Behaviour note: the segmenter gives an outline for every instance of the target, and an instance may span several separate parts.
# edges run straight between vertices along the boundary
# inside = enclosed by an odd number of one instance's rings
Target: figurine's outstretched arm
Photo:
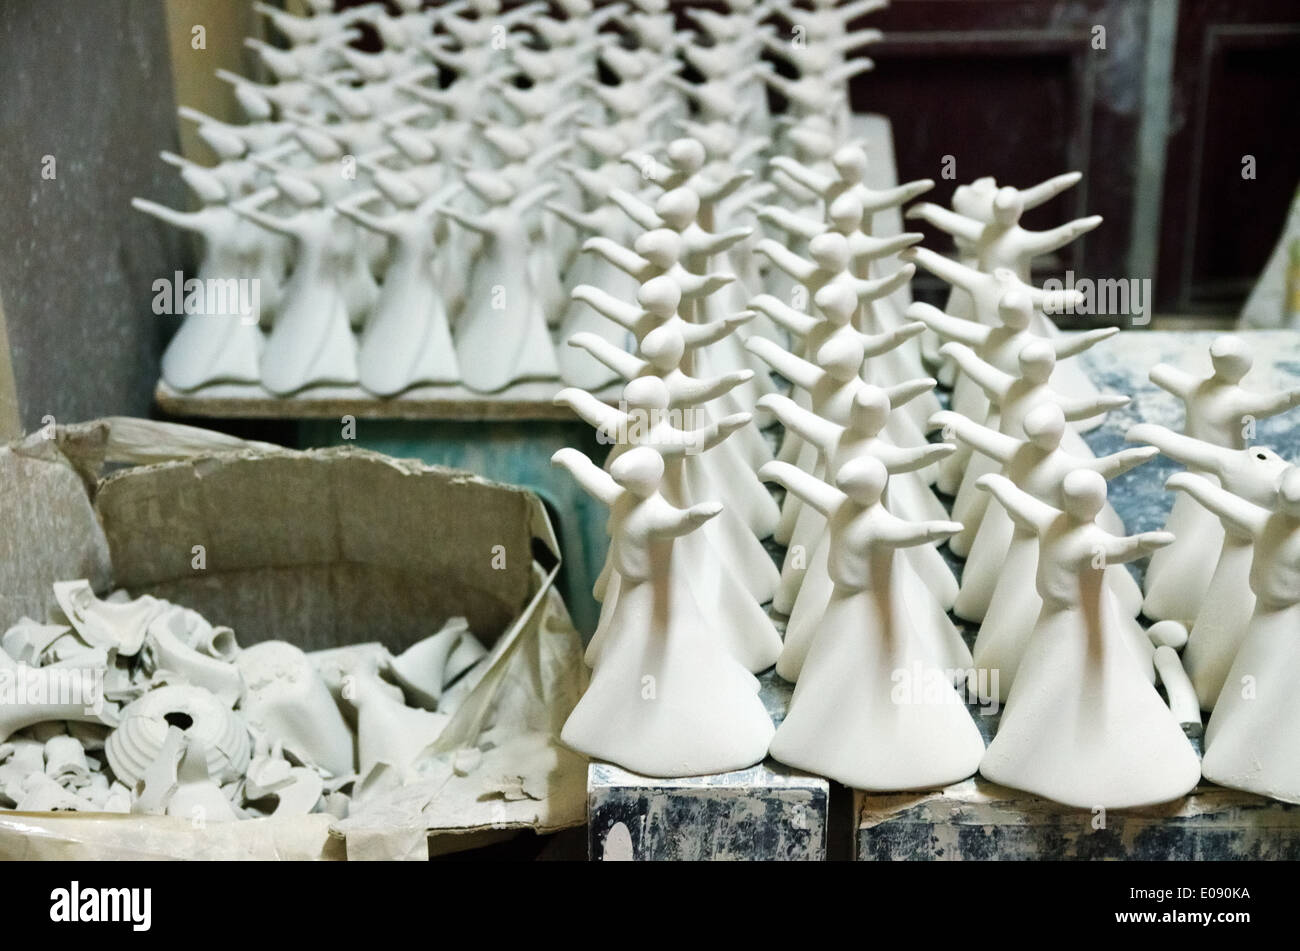
[[[580,417],[597,430],[614,436],[623,431],[625,426],[629,424],[632,418],[629,414],[618,411],[587,391],[572,387],[566,387],[558,392],[553,399],[553,404],[568,406]]]
[[[824,371],[815,365],[785,350],[773,341],[755,335],[746,340],[745,347],[798,387],[808,390],[813,389],[824,377]]]
[[[923,220],[954,237],[973,242],[978,241],[982,234],[985,226],[982,222],[965,216],[930,202],[924,202],[908,208],[904,214],[905,218]]]
[[[583,251],[597,254],[616,267],[642,282],[650,279],[654,275],[650,262],[632,250],[604,236],[596,236],[586,240],[581,247]]]
[[[910,472],[941,461],[956,451],[957,447],[955,443],[929,443],[912,447],[902,448],[882,442],[873,450],[873,454],[885,465],[887,471],[891,476],[896,474]]]
[[[770,461],[763,464],[758,471],[759,479],[766,482],[776,482],[801,499],[822,514],[830,517],[848,498],[837,488],[790,464],[778,461]]]
[[[1107,564],[1120,564],[1138,559],[1172,543],[1175,537],[1172,533],[1165,531],[1153,531],[1131,536],[1115,536],[1104,532],[1102,545]]]
[[[675,405],[692,406],[707,402],[726,394],[736,387],[751,380],[755,373],[751,370],[745,369],[710,378],[695,378],[683,375],[674,378],[669,387]]]
[[[1047,291],[1024,283],[1023,288],[1027,294],[1032,304],[1046,315],[1073,313],[1084,304],[1084,296],[1082,292],[1074,289],[1066,289]]]
[[[963,523],[951,521],[932,521],[914,522],[901,519],[886,512],[886,516],[877,527],[875,537],[883,545],[893,548],[905,548],[940,541],[963,530]]]
[[[548,198],[559,190],[559,185],[554,182],[543,182],[521,193],[511,200],[508,207],[518,215],[526,212],[532,207]]]
[[[336,211],[366,228],[376,232],[390,235],[395,233],[399,216],[379,216],[363,211],[360,206],[378,197],[379,193],[373,189],[362,193],[348,197],[335,203],[334,207]]]
[[[552,457],[552,465],[566,469],[584,491],[608,506],[612,506],[618,501],[624,490],[614,481],[612,477],[577,449],[564,448],[557,451]]]
[[[763,313],[780,326],[795,336],[803,337],[812,332],[822,321],[818,318],[807,314],[792,307],[770,294],[761,294],[750,301],[749,306]]]
[[[953,411],[942,410],[933,414],[928,421],[928,429],[941,428],[945,439],[955,437],[975,450],[1003,464],[1009,463],[1024,444],[1022,440],[1003,434],[992,428],[975,422]]]
[[[774,205],[767,205],[757,210],[757,216],[760,220],[773,225],[787,232],[798,236],[806,240],[810,240],[827,231],[826,226],[823,222],[814,221],[783,207]]]
[[[1148,376],[1150,381],[1162,389],[1183,400],[1188,399],[1200,381],[1190,374],[1168,364],[1160,363],[1151,368]]]
[[[463,227],[481,234],[488,235],[492,233],[493,229],[490,221],[484,216],[475,215],[455,209],[445,205],[440,205],[437,210],[439,214]]]
[[[987,474],[977,479],[976,486],[991,493],[1003,507],[1014,522],[1022,528],[1040,535],[1048,529],[1053,521],[1062,514],[1059,510],[1043,502],[1014,485],[1009,479],[999,474]]]
[[[1124,407],[1132,400],[1126,395],[1102,393],[1092,398],[1073,398],[1058,393],[1054,397],[1067,421],[1073,422],[1085,419]]]
[[[768,258],[773,264],[792,278],[802,283],[807,282],[818,270],[816,263],[806,260],[780,244],[770,239],[762,239],[755,246],[753,251]]]
[[[907,340],[919,335],[926,329],[924,323],[917,321],[912,321],[900,325],[892,330],[877,334],[857,334],[864,346],[864,357],[874,357],[895,349]]]
[[[1259,418],[1267,418],[1286,411],[1300,404],[1300,387],[1294,389],[1269,393],[1247,391],[1239,389],[1236,395],[1243,415]]]
[[[888,7],[888,0],[852,0],[852,2],[845,4],[836,10],[846,28],[850,22],[859,17]]]
[[[846,428],[827,420],[780,394],[764,394],[757,402],[757,406],[772,412],[784,426],[812,444],[825,454],[830,454]]]
[[[1181,472],[1170,475],[1165,484],[1166,489],[1184,491],[1204,507],[1214,513],[1228,525],[1243,534],[1258,538],[1264,532],[1271,513],[1266,509],[1240,498],[1206,479],[1189,472]]]
[[[188,231],[201,232],[205,230],[203,223],[204,216],[195,212],[184,212],[173,209],[150,200],[136,197],[131,200],[132,207],[136,209],[166,222],[174,226]]]
[[[1075,171],[1059,175],[1027,188],[1019,189],[1019,193],[1022,200],[1024,209],[1028,210],[1039,206],[1072,187],[1080,181],[1083,173]]]
[[[1139,423],[1130,427],[1125,434],[1126,441],[1148,443],[1165,455],[1184,465],[1219,475],[1235,453],[1233,450],[1173,431],[1157,424]]]
[[[950,357],[958,364],[959,368],[977,384],[994,403],[1000,403],[1015,382],[1015,378],[985,361],[966,345],[959,343],[946,343],[940,349],[941,355]]]
[[[267,193],[263,191],[233,203],[229,206],[234,212],[268,230],[278,233],[296,237],[299,233],[293,218],[282,218],[268,213],[253,205],[253,200]]]
[[[769,166],[782,172],[796,183],[814,193],[818,196],[824,198],[832,191],[837,181],[834,177],[818,172],[805,166],[796,160],[787,156],[778,156],[770,159]]]
[[[1080,236],[1094,229],[1102,223],[1102,217],[1094,215],[1072,221],[1052,229],[1040,232],[1022,231],[1023,248],[1026,253],[1033,255],[1044,254],[1065,246]]]
[[[703,434],[702,449],[707,450],[721,443],[733,433],[747,425],[753,419],[752,414],[744,412],[729,415],[696,431],[697,435]]]
[[[599,215],[595,212],[584,212],[575,210],[554,202],[547,202],[544,207],[548,211],[582,231],[599,233],[602,229]]]
[[[612,188],[607,197],[636,223],[647,230],[653,230],[664,226],[664,221],[658,215],[653,208],[634,195],[620,188]]]
[[[752,235],[754,229],[747,227],[738,227],[724,232],[710,233],[701,231],[690,238],[687,243],[689,250],[695,253],[711,256],[722,253]]]
[[[871,261],[893,254],[903,252],[915,245],[924,238],[923,234],[916,232],[905,232],[887,237],[878,237],[866,234],[857,235],[854,240],[854,258],[858,261],[866,260]],[[903,263],[909,263],[906,258]]]
[[[629,330],[634,330],[645,315],[645,311],[640,307],[626,302],[600,288],[585,284],[574,287],[570,293],[571,299],[583,302],[612,321]]]
[[[912,247],[900,253],[900,260],[918,263],[931,273],[953,286],[972,293],[986,277],[983,273],[924,247]]]
[[[890,401],[891,410],[899,408],[916,398],[932,390],[937,384],[937,380],[930,378],[916,378],[883,388]]]
[[[724,273],[713,273],[698,275],[681,269],[676,277],[684,299],[711,295],[736,280],[735,275]]]
[[[921,179],[901,184],[892,188],[879,190],[867,188],[861,189],[863,202],[864,214],[870,214],[888,209],[905,203],[932,189],[935,185],[932,179]]]
[[[752,320],[756,315],[754,311],[743,311],[722,319],[701,324],[687,324],[681,328],[681,334],[688,349],[694,349],[714,343],[728,336],[737,328]]]
[[[714,204],[722,201],[740,189],[747,182],[754,177],[754,173],[746,170],[739,170],[734,172],[725,179],[715,179],[702,173],[695,176],[692,184],[703,205]]]
[[[1124,450],[1083,462],[1085,466],[1093,469],[1109,480],[1153,459],[1160,451],[1154,446],[1148,446]]]
[[[596,359],[627,380],[634,379],[643,373],[649,366],[648,362],[629,353],[593,333],[587,332],[580,332],[568,338],[568,345],[584,349]]]
[[[1070,334],[1053,340],[1052,344],[1058,359],[1069,357],[1083,352],[1100,342],[1119,333],[1120,327],[1104,327],[1081,333]]]
[[[915,266],[911,264],[905,264],[889,275],[876,279],[854,279],[853,287],[860,302],[873,301],[891,294],[898,289],[907,285],[915,274]]]
[[[954,341],[972,348],[983,346],[994,328],[973,321],[952,316],[931,305],[921,302],[914,302],[907,307],[905,314],[908,318],[921,322],[945,340]]]
[[[811,190],[788,174],[780,168],[770,167],[767,180],[793,201],[803,203],[822,199],[822,193]]]

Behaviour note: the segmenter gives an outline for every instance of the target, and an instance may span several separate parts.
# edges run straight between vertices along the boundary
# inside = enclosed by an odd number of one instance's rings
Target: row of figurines
[[[421,12],[408,25],[446,26],[438,41],[380,29],[391,46],[373,55],[346,46],[354,25],[387,17],[378,9],[303,22],[272,18],[294,45],[288,53],[253,43],[278,82],[264,87],[227,74],[251,122],[234,126],[182,108],[223,161],[207,169],[170,155],[203,207],[187,214],[138,200],[136,207],[203,236],[205,248],[197,278],[163,296],[188,315],[164,358],[163,379],[175,389],[192,390],[217,382],[258,383],[283,396],[314,385],[354,384],[383,397],[417,386],[461,383],[478,392],[496,393],[516,382],[549,378],[592,387],[602,370],[554,347],[546,328],[561,326],[560,340],[586,322],[602,333],[607,326],[561,292],[583,231],[615,239],[629,228],[606,199],[611,188],[638,189],[655,180],[692,179],[703,186],[706,222],[748,217],[750,168],[769,141],[733,118],[763,113],[734,106],[761,89],[729,69],[697,86],[678,79],[676,51],[694,49],[685,37],[671,36],[665,48],[644,37],[638,50],[624,50],[598,28],[623,7],[616,3],[594,18],[569,10],[571,34],[544,34],[545,49],[487,43],[491,26],[530,23],[522,10],[494,20],[487,5],[470,21],[456,9]],[[800,59],[805,78],[840,94],[800,96],[785,78],[770,77],[795,105],[782,148],[807,161],[824,163],[844,131],[827,117],[843,97],[843,68],[807,52],[853,47],[820,40],[810,45],[774,44]],[[726,26],[734,19],[704,11],[696,16],[712,43],[707,60],[716,69],[729,58],[751,63],[769,34]],[[668,169],[634,151],[665,136],[682,127],[701,137]],[[628,279],[611,266],[576,266],[615,283]],[[594,81],[597,64],[612,68],[620,83],[608,87]],[[438,66],[457,74],[450,87],[436,88]],[[531,85],[524,90],[509,82],[522,75]],[[551,217],[537,207],[549,197]]]
[[[936,381],[924,378],[885,388],[862,381],[862,349],[841,335],[823,344],[810,362],[757,339],[749,342],[794,384],[794,398],[767,394],[759,404],[786,425],[785,461],[764,462],[757,477],[786,487],[787,553],[779,574],[756,539],[779,528],[780,515],[761,506],[728,443],[749,421],[747,413],[714,418],[670,375],[641,367],[617,410],[578,390],[558,396],[616,444],[603,470],[573,449],[554,458],[611,511],[609,558],[595,592],[602,601],[601,623],[587,653],[593,681],[561,734],[572,748],[651,776],[697,775],[742,768],[767,756],[857,788],[886,791],[943,786],[979,772],[994,781],[1082,808],[1140,806],[1178,798],[1206,779],[1285,800],[1300,801],[1300,713],[1287,686],[1300,610],[1300,471],[1268,449],[1244,444],[1244,420],[1260,420],[1300,404],[1300,389],[1267,393],[1241,386],[1251,356],[1236,337],[1215,340],[1207,378],[1160,364],[1150,378],[1186,406],[1184,434],[1145,422],[1129,429],[1128,440],[1149,445],[1097,458],[1067,424],[1127,403],[1127,397],[1074,398],[1051,385],[1055,348],[1045,339],[1021,341],[1010,373],[955,340],[942,348],[987,400],[981,417],[940,410],[926,424],[952,442],[897,440],[891,427]],[[1129,536],[1107,500],[1107,481],[1159,452],[1189,467],[1166,483],[1179,492],[1165,530]],[[752,676],[772,665],[796,686],[785,721],[774,732]],[[931,489],[939,466],[956,458],[969,449],[951,517]],[[916,303],[908,312],[951,339],[969,332],[970,325]],[[1003,712],[988,750],[964,700],[969,696]],[[1182,726],[1201,722],[1198,707],[1211,711],[1201,763]],[[959,585],[935,545],[944,539],[967,560]],[[680,333],[661,327],[646,337],[653,350],[680,349]],[[1145,595],[1122,564],[1149,555]],[[971,653],[948,611],[981,627]],[[783,640],[761,605],[768,597],[788,619]],[[1144,632],[1137,614],[1164,621]],[[1158,670],[1170,704],[1154,689]]]

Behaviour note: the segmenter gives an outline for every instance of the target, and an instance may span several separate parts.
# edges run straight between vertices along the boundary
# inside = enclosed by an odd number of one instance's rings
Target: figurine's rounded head
[[[662,410],[669,406],[670,396],[667,386],[661,378],[654,376],[643,376],[630,381],[625,387],[622,394],[623,400],[629,408],[645,410]]]
[[[699,197],[693,190],[686,188],[676,188],[666,192],[658,198],[655,204],[655,211],[665,222],[668,227],[676,231],[683,230],[695,221],[699,211]]]
[[[850,260],[850,250],[846,237],[836,232],[826,232],[811,239],[808,245],[809,255],[820,269],[837,273],[846,269]]]
[[[1034,445],[1043,450],[1052,450],[1058,447],[1065,431],[1066,423],[1063,411],[1057,403],[1049,400],[1038,404],[1025,415],[1022,425],[1026,436]]]
[[[336,160],[344,154],[341,146],[333,137],[320,130],[303,126],[299,126],[294,129],[293,134],[300,144],[318,161]]]
[[[646,311],[655,316],[666,320],[675,314],[681,299],[681,291],[676,281],[666,276],[658,276],[642,284],[637,292],[637,301]]]
[[[996,179],[990,175],[977,179],[969,184],[959,185],[954,191],[951,204],[954,210],[961,214],[981,220],[986,217],[988,208],[997,190]]]
[[[1249,371],[1253,363],[1253,357],[1247,345],[1238,337],[1231,335],[1223,335],[1213,341],[1210,348],[1210,355],[1215,376],[1228,383],[1238,383]]]
[[[839,326],[847,325],[856,314],[859,304],[857,296],[849,287],[842,283],[830,283],[818,290],[813,299],[816,306],[832,324]]]
[[[1285,472],[1279,483],[1278,500],[1278,507],[1290,516],[1300,518],[1300,467],[1293,466]]]
[[[400,174],[386,170],[376,170],[373,176],[374,182],[378,190],[393,204],[399,208],[412,208],[419,204],[422,199],[421,191],[409,182]]]
[[[464,172],[463,181],[468,188],[490,205],[497,206],[509,203],[516,196],[516,190],[506,178],[496,173],[479,169]]]
[[[822,161],[833,152],[835,141],[828,128],[824,128],[820,122],[812,121],[813,117],[809,117],[789,130],[786,135],[789,141],[801,155],[811,161]]]
[[[1021,193],[1013,187],[1007,186],[999,189],[993,199],[992,207],[994,220],[1003,225],[1012,225],[1018,222],[1024,210],[1024,202]]]
[[[856,393],[849,413],[849,428],[858,433],[873,436],[879,433],[887,423],[891,408],[889,397],[885,390],[872,384],[864,384]]]
[[[1037,384],[1047,383],[1056,364],[1055,350],[1047,340],[1035,340],[1028,343],[1019,351],[1018,358],[1021,379]]]
[[[337,50],[351,68],[359,74],[363,83],[380,81],[386,78],[389,72],[386,58],[380,55],[367,53],[348,46],[338,46]]]
[[[647,446],[638,446],[627,451],[612,463],[609,473],[615,482],[639,498],[647,498],[657,490],[664,472],[664,460],[657,451]]]
[[[528,158],[532,151],[532,147],[529,141],[512,129],[496,126],[491,126],[482,131],[483,138],[503,155],[508,165],[522,162]]]
[[[860,198],[851,191],[846,191],[833,200],[828,211],[828,218],[834,230],[844,234],[849,234],[861,228],[864,215],[863,204]]]
[[[1091,469],[1076,469],[1066,475],[1062,484],[1062,508],[1069,515],[1078,521],[1091,521],[1102,510],[1107,498],[1107,485],[1103,475]]]
[[[282,172],[275,176],[274,181],[275,186],[280,193],[297,205],[307,207],[322,205],[324,198],[323,193],[311,182],[297,175]]]
[[[815,356],[816,362],[832,379],[842,383],[854,379],[861,368],[864,358],[864,346],[856,334],[837,334],[823,344],[818,350]]]
[[[636,239],[633,249],[655,267],[667,270],[680,260],[682,249],[682,240],[678,233],[666,228],[660,228],[646,232]]]
[[[998,300],[998,316],[1003,325],[1014,330],[1026,330],[1032,321],[1034,310],[1031,298],[1023,288],[1015,287],[1004,292]]]
[[[667,148],[667,154],[669,161],[676,169],[687,172],[694,172],[703,167],[707,157],[704,145],[696,139],[688,137],[681,137],[670,142]]]
[[[678,367],[685,353],[685,343],[680,331],[670,325],[665,325],[654,329],[644,337],[638,348],[642,356],[657,370],[662,372],[674,370]]]
[[[247,151],[247,145],[240,137],[214,124],[208,123],[201,123],[196,130],[198,137],[214,151],[221,161],[230,161],[244,156]]]
[[[196,166],[185,166],[181,171],[182,178],[204,205],[221,203],[227,201],[229,197],[227,190],[220,180],[207,169]]]
[[[884,464],[877,459],[870,456],[863,456],[846,462],[836,473],[835,484],[851,500],[859,505],[868,506],[877,503],[880,499],[888,482],[888,474]]]
[[[861,147],[854,145],[840,147],[833,155],[831,161],[836,172],[842,181],[853,184],[863,181],[866,174],[868,161],[866,153]]]

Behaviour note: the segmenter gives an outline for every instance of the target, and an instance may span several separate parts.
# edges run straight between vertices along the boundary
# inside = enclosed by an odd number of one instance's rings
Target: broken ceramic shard
[[[265,733],[282,738],[285,748],[303,762],[317,766],[338,777],[353,772],[353,737],[321,676],[300,648],[283,641],[266,641],[243,650],[235,661],[245,682],[247,692],[239,710],[249,723]]]
[[[607,636],[587,689],[566,722],[560,738],[571,748],[647,775],[670,777],[708,774],[749,767],[764,757],[774,729],[758,695],[758,681],[725,649],[686,580],[691,567],[674,558],[674,540],[693,531],[720,512],[718,503],[700,503],[684,510],[669,504],[659,492],[664,466],[660,455],[648,447],[635,447],[620,457],[607,474],[575,449],[559,450],[552,461],[568,470],[585,490],[610,507],[613,563],[621,581]]]
[[[120,656],[129,657],[136,655],[143,645],[149,623],[166,609],[166,603],[147,595],[125,603],[102,601],[96,597],[88,581],[83,580],[55,582],[53,586],[55,597],[67,620],[87,644],[116,651]]]
[[[201,744],[205,752],[208,773],[222,783],[240,778],[249,761],[250,743],[247,727],[242,718],[209,692],[200,688],[183,685],[161,687],[148,693],[122,711],[120,724],[106,742],[106,756],[115,776],[129,786],[134,786],[162,755],[167,743],[169,730],[176,728],[186,743],[191,736]]]
[[[1094,522],[1106,499],[1106,480],[1095,471],[1077,470],[1066,476],[1061,489],[1062,509],[1045,504],[997,474],[983,475],[978,485],[992,494],[1020,526],[1039,535],[1040,545],[1035,585],[1044,603],[1020,662],[997,732],[980,764],[980,773],[993,781],[1083,809],[1139,807],[1174,800],[1196,787],[1201,771],[1197,756],[1180,725],[1145,674],[1122,627],[1119,613],[1105,595],[1104,567],[1139,558],[1173,541],[1171,535],[1157,531],[1122,538],[1105,531]]]

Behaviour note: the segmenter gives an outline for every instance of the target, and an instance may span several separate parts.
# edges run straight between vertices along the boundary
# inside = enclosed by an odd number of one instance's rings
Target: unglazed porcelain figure
[[[624,454],[607,474],[575,449],[560,450],[552,459],[571,473],[584,490],[609,506],[613,562],[621,582],[617,600],[590,684],[563,727],[560,739],[570,748],[648,776],[671,777],[709,774],[745,768],[765,757],[774,729],[758,695],[758,682],[727,650],[686,580],[693,567],[674,557],[675,542],[718,514],[719,503],[699,503],[686,511],[669,504],[659,492],[664,460],[650,447],[637,447]]]
[[[1041,543],[1035,584],[1044,604],[1021,660],[997,732],[978,768],[987,779],[1081,809],[1140,807],[1173,800],[1194,789],[1202,773],[1195,752],[1179,724],[1135,658],[1104,580],[1105,567],[1139,558],[1173,541],[1165,531],[1122,537],[1108,533],[1094,523],[1106,499],[1106,480],[1096,471],[1076,470],[1065,477],[1061,491],[1062,509],[1045,504],[997,474],[983,475],[978,486],[991,492],[1019,525],[1038,534]]]
[[[1054,346],[1039,338],[1023,346],[1017,354],[1018,376],[1003,372],[980,358],[965,344],[947,343],[940,350],[941,355],[950,357],[981,388],[998,411],[998,431],[1018,439],[1022,433],[1025,415],[1042,401],[1055,402],[1062,410],[1067,421],[1082,419],[1128,405],[1128,396],[1102,394],[1094,399],[1082,399],[1068,396],[1053,389],[1049,382],[1056,363]],[[954,502],[953,515],[963,520],[964,530],[950,540],[950,549],[962,557],[968,554],[987,505],[987,495],[975,490],[975,481],[997,467],[990,459],[982,457],[973,457],[965,473]],[[1067,429],[1062,437],[1061,447],[1075,456],[1089,457],[1092,452],[1077,433]]]
[[[937,666],[906,604],[909,593],[896,574],[899,549],[932,543],[954,532],[958,526],[950,521],[907,522],[890,514],[880,500],[887,483],[886,467],[879,460],[863,457],[844,464],[832,486],[783,462],[770,462],[759,473],[802,495],[807,505],[820,511],[829,522],[829,571],[835,586],[818,631],[808,650],[785,718],[772,742],[771,755],[782,763],[821,774],[858,789],[887,791],[936,787],[961,780],[975,772],[985,748],[979,733],[952,683],[954,674]],[[900,680],[914,678],[907,700],[899,699]]]
[[[1185,410],[1184,435],[1229,449],[1243,449],[1257,422],[1300,404],[1300,388],[1287,391],[1256,391],[1240,384],[1254,362],[1247,345],[1237,336],[1221,336],[1210,347],[1211,373],[1203,378],[1162,363],[1150,370],[1151,381],[1183,402]],[[1145,578],[1144,614],[1153,619],[1170,619],[1193,625],[1214,574],[1215,560],[1208,554],[1221,549],[1224,539],[1222,523],[1187,494],[1177,496],[1165,526],[1178,539],[1168,550],[1151,559]]]
[[[655,376],[663,379],[668,388],[671,408],[692,409],[696,427],[708,424],[713,419],[705,405],[749,379],[752,371],[744,370],[711,378],[696,378],[680,369],[687,348],[681,332],[676,326],[663,326],[649,332],[639,344],[640,358],[625,352],[592,335],[578,334],[569,341],[570,345],[581,347],[629,380],[644,376]],[[731,448],[728,439],[696,460],[696,464],[707,469],[712,484],[727,486],[728,503],[759,539],[772,535],[780,517],[780,511],[772,497],[756,478],[745,457]]]
[[[377,189],[336,205],[337,210],[363,227],[392,239],[393,250],[378,302],[362,333],[358,355],[359,382],[368,392],[387,398],[419,384],[455,384],[460,376],[445,303],[439,288],[434,218],[456,184],[427,196],[399,176],[379,171],[374,177]],[[386,215],[364,210],[366,204],[385,197],[395,209]]]
[[[217,382],[257,383],[260,372],[259,365],[265,340],[259,325],[260,313],[243,313],[236,295],[222,294],[228,305],[222,312],[207,313],[206,295],[200,293],[198,312],[188,313],[162,356],[162,377],[170,386],[187,392]],[[138,197],[132,200],[133,207],[173,225],[199,235],[204,243],[197,280],[201,289],[211,282],[261,278],[255,256],[249,257],[248,233],[238,215],[230,208],[228,191],[213,177],[196,169],[184,169],[183,174],[204,206],[197,212],[181,212]]]
[[[976,670],[999,671],[996,685],[999,700],[1006,700],[1043,604],[1036,591],[1025,591],[1024,578],[1034,576],[1039,558],[1038,535],[1015,522],[1002,506],[989,506],[970,552],[954,614],[981,623],[972,653]],[[948,412],[937,414],[936,424],[1000,463],[1001,473],[1038,500],[1060,508],[1065,477],[1074,471],[1089,470],[1108,478],[1149,460],[1154,453],[1131,450],[1100,458],[1078,458],[1058,448],[1066,424],[1058,405],[1042,402],[1026,415],[1023,439],[1017,440]],[[1105,599],[1144,673],[1153,680],[1152,643],[1135,620],[1142,598],[1135,580],[1120,563],[1104,567]],[[1096,518],[1108,530],[1107,522],[1124,527],[1107,505]]]
[[[263,350],[261,361],[261,383],[276,395],[290,395],[316,383],[352,384],[357,381],[357,343],[352,334],[346,300],[338,278],[354,266],[356,242],[335,226],[340,216],[311,182],[283,173],[276,178],[276,189],[298,210],[283,216],[260,209],[266,200],[260,195],[233,204],[233,210],[266,229],[294,238],[297,256],[288,282],[284,289],[281,312]]]
[[[941,521],[947,514],[933,497],[917,492],[914,481],[909,492],[909,476],[920,466],[953,450],[951,444],[928,444],[900,449],[882,434],[891,406],[888,392],[869,385],[856,392],[846,425],[836,425],[782,397],[764,397],[782,422],[801,433],[828,460],[823,471],[836,472],[853,459],[873,458],[885,465],[892,478],[883,500],[887,509],[909,521]],[[896,572],[907,594],[906,605],[923,637],[932,661],[945,669],[966,669],[971,656],[947,613],[958,593],[958,583],[934,544],[904,548]],[[831,597],[833,586],[828,568],[829,540],[823,516],[817,509],[802,505],[796,535],[816,535],[809,548],[802,538],[790,547],[806,566],[786,627],[785,645],[776,672],[789,681],[795,682]]]
[[[1289,682],[1296,667],[1296,633],[1300,628],[1300,469],[1292,466],[1279,481],[1277,500],[1271,510],[1240,498],[1200,476],[1189,473],[1174,474],[1165,485],[1188,494],[1238,532],[1254,539],[1255,549],[1249,584],[1256,598],[1255,609],[1206,728],[1202,772],[1209,781],[1290,802],[1300,802],[1300,726],[1296,695]]]
[[[455,343],[463,380],[471,389],[486,393],[497,392],[519,381],[558,379],[560,370],[547,328],[547,320],[526,268],[530,243],[523,219],[530,207],[547,199],[557,187],[549,182],[520,193],[498,175],[471,171],[465,175],[466,184],[490,206],[485,212],[474,214],[442,206],[441,211],[451,220],[484,236],[485,244],[480,256],[473,262],[465,308],[455,327]]]
[[[1036,310],[1031,292],[1013,285],[1018,283],[1009,270],[999,269],[995,281],[1005,282],[998,298],[996,322],[990,325],[953,317],[927,304],[916,302],[905,311],[909,318],[920,321],[940,339],[969,346],[980,359],[1006,373],[1016,373],[1018,354],[1028,343],[1041,339],[1053,348],[1058,369],[1062,359],[1081,352],[1119,332],[1117,327],[1107,327],[1068,336],[1042,337],[1031,329]],[[950,404],[954,411],[976,422],[996,421],[996,412],[984,391],[968,374],[958,372]],[[971,457],[968,451],[946,463],[940,470],[939,488],[949,494],[955,494]],[[1053,382],[1060,376],[1053,370]]]
[[[1225,535],[1209,585],[1182,652],[1182,663],[1195,691],[1201,710],[1212,710],[1253,613],[1256,599],[1248,582],[1256,543],[1253,535],[1238,531],[1231,523],[1224,523]],[[1218,481],[1226,491],[1254,504],[1271,510],[1276,504],[1280,481],[1289,464],[1273,451],[1259,445],[1243,449],[1227,449],[1153,424],[1140,423],[1127,430],[1126,440],[1148,443],[1169,457]]]
[[[760,605],[772,598],[780,577],[770,557],[746,524],[726,511],[676,543],[678,556],[696,566],[687,578],[701,606],[713,620],[712,626],[738,661],[755,674],[772,666],[781,652],[781,638]],[[727,487],[709,484],[706,470],[691,464],[695,455],[708,451],[749,421],[745,413],[694,429],[688,414],[672,414],[667,386],[656,376],[633,379],[624,390],[621,409],[614,409],[584,391],[565,389],[557,395],[556,402],[570,407],[598,430],[598,441],[614,443],[605,467],[607,471],[627,452],[640,445],[656,450],[665,462],[660,494],[671,504],[684,510],[711,493],[725,495]],[[585,655],[589,666],[597,663],[621,585],[610,557],[594,592],[604,603],[602,619]]]

